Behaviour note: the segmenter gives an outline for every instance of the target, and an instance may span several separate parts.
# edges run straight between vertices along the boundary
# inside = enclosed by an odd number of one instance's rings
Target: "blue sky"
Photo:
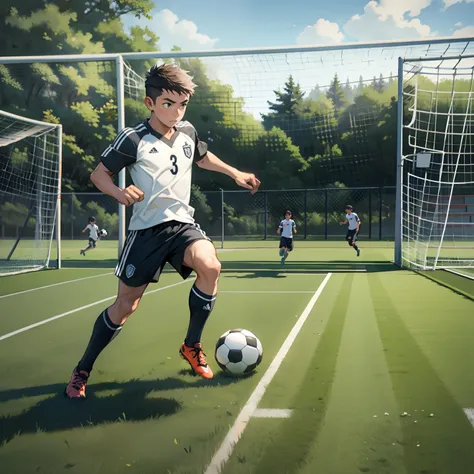
[[[175,44],[185,51],[245,48],[253,48],[402,39],[410,39],[446,36],[474,37],[474,0],[334,0],[330,1],[288,0],[239,0],[232,2],[213,0],[178,0],[165,4],[157,1],[152,20],[138,20],[129,16],[125,21],[128,26],[135,24],[150,27],[160,38],[158,49],[168,52]],[[235,94],[245,100],[245,109],[257,117],[268,108],[267,101],[274,99],[273,91],[280,88],[291,73],[304,92],[308,95],[317,83],[321,87],[328,86],[336,73],[342,81],[358,82],[360,76],[369,81],[381,74],[385,77],[397,73],[397,57],[423,57],[429,50],[430,57],[443,55],[447,44],[435,46],[388,48],[316,53],[296,53],[289,55],[277,55],[203,58],[208,76],[232,86]],[[460,54],[465,43],[450,46],[450,54]]]
[[[453,35],[474,36],[474,0],[335,0],[331,1],[287,0],[239,0],[232,2],[217,0],[202,0],[198,2],[190,0],[175,0],[166,4],[156,0],[152,21],[127,18],[126,24],[147,25],[161,37],[159,45],[162,51],[169,50],[174,43],[186,50],[221,49],[234,48],[284,46],[299,44],[312,44],[354,41],[369,41],[404,38],[408,39],[430,36],[449,36]]]

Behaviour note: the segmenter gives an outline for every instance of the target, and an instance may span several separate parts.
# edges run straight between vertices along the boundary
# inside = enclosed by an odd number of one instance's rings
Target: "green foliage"
[[[211,222],[213,213],[211,208],[207,202],[207,199],[198,186],[193,184],[191,190],[191,204],[195,209],[195,216],[197,220],[201,223],[201,225],[205,226]]]
[[[0,207],[1,225],[14,226],[18,227],[23,225],[28,214],[28,210],[27,207],[20,203],[16,204],[7,201],[3,203]]]
[[[275,189],[326,186],[339,181],[348,186],[393,184],[395,175],[397,83],[393,78],[375,77],[371,83],[360,76],[358,83],[341,82],[336,74],[329,85],[314,84],[314,88],[306,95],[291,74],[269,102],[269,111],[259,120],[249,113],[243,98],[237,96],[231,86],[215,79],[204,62],[196,58],[177,59],[178,64],[191,73],[198,87],[189,105],[185,119],[193,123],[203,141],[207,141],[211,150],[233,166],[256,173],[262,181],[262,189]],[[116,135],[117,113],[115,64],[111,62],[91,63],[36,64],[0,66],[0,109],[63,125],[63,188],[84,191],[93,190],[89,177],[104,149]],[[149,28],[133,27],[129,30],[123,27],[122,15],[129,13],[148,18],[155,3],[151,0],[103,0],[91,3],[78,0],[29,0],[21,4],[6,0],[0,6],[0,40],[2,55],[77,54],[158,50],[159,38]],[[192,198],[201,221],[215,221],[217,216],[200,190],[214,190],[233,186],[228,177],[196,169]],[[137,90],[137,99],[125,98],[126,125],[133,125],[149,117],[149,112],[143,104],[143,95]],[[228,212],[228,225],[238,232],[245,228],[250,232],[260,225],[256,215]],[[433,103],[429,93],[419,96],[419,107],[448,111],[448,102],[441,98]],[[142,78],[152,61],[132,61],[131,66]],[[420,89],[435,90],[437,85],[420,76]],[[455,91],[469,91],[469,81],[456,80]],[[452,81],[441,81],[438,86],[441,91],[451,91]],[[13,158],[19,162],[28,158],[18,150]],[[439,117],[438,127],[442,127],[447,118]],[[77,213],[90,212],[78,204]],[[310,217],[315,226],[320,217]],[[459,101],[454,112],[463,110]]]

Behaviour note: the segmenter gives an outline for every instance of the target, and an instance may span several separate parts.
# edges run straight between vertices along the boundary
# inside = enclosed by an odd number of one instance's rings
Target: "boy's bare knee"
[[[198,263],[196,270],[199,276],[206,279],[206,280],[213,281],[218,279],[221,271],[221,264],[217,257],[213,256],[205,259]]]

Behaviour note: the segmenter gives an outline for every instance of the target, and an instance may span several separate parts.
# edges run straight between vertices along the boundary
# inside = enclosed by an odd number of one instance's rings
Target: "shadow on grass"
[[[218,372],[213,380],[205,380],[196,377],[195,381],[189,382],[174,378],[151,380],[132,380],[125,382],[105,382],[88,385],[87,400],[70,400],[64,396],[65,383],[0,391],[0,402],[30,397],[47,397],[18,414],[0,417],[0,445],[4,445],[16,437],[37,432],[63,431],[80,427],[90,427],[102,424],[134,422],[174,415],[183,408],[180,402],[171,397],[167,398],[157,396],[160,391],[177,389],[236,384],[238,379],[227,377]],[[187,369],[183,374],[190,374]]]
[[[445,288],[447,288],[456,293],[474,302],[474,281],[461,275],[448,272],[444,270],[432,270],[430,271],[416,271],[415,273],[424,277]]]
[[[349,273],[354,272],[362,272],[373,273],[399,271],[399,267],[388,261],[360,261],[354,262],[334,260],[326,261],[288,261],[284,264],[265,261],[226,261],[222,262],[222,273],[244,273],[234,278],[286,278],[288,274],[294,273],[317,274],[325,274],[329,272]]]

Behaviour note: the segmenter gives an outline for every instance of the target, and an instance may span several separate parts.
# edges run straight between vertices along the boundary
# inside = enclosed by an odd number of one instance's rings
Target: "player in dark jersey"
[[[190,319],[187,333],[179,352],[189,363],[195,373],[207,379],[213,378],[200,342],[203,329],[215,302],[221,265],[217,257],[215,247],[193,218],[194,210],[190,205],[191,173],[193,163],[204,169],[228,175],[240,186],[255,194],[261,183],[253,174],[242,172],[224,163],[207,149],[207,144],[200,140],[194,127],[189,122],[181,122],[195,87],[191,77],[176,65],[154,66],[147,74],[145,104],[151,113],[151,117],[133,128],[125,128],[102,154],[100,163],[90,177],[95,186],[125,206],[134,206],[127,237],[115,273],[120,278],[117,300],[101,313],[95,323],[89,343],[83,356],[74,369],[64,394],[70,398],[83,398],[90,373],[98,356],[120,331],[129,316],[135,311],[148,284],[157,281],[166,263],[170,263],[185,280],[195,270],[197,277],[189,296]],[[134,184],[122,190],[114,184],[112,176],[127,167]]]

